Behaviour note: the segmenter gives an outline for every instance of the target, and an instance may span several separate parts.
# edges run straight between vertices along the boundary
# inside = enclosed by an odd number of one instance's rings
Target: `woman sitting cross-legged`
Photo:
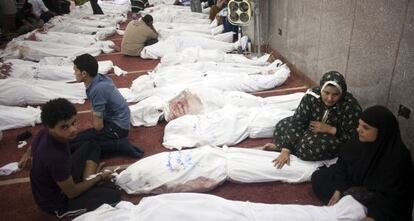
[[[382,106],[374,106],[365,110],[362,114],[357,131],[359,135],[359,139],[355,139],[344,145],[339,156],[337,163],[328,168],[321,168],[312,174],[312,182],[314,191],[318,198],[319,198],[329,205],[334,205],[343,195],[350,195],[364,205],[367,209],[367,216],[364,220],[374,220],[378,221],[385,220],[412,220],[412,212],[414,192],[414,172],[413,165],[409,150],[406,147],[401,139],[398,122],[394,115],[386,108]]]
[[[308,91],[301,101],[293,116],[281,120],[276,126],[273,137],[273,143],[265,144],[264,149],[280,151],[282,153],[273,161],[275,166],[280,169],[286,164],[289,165],[291,153],[303,160],[308,161],[315,161],[331,159],[337,157],[339,150],[339,146],[356,136],[356,129],[359,117],[361,112],[361,108],[358,102],[351,93],[347,92],[347,86],[344,77],[338,72],[332,71],[324,74],[320,81],[320,86]]]

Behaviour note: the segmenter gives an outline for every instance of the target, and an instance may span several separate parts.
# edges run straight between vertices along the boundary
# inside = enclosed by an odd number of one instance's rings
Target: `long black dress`
[[[289,149],[291,153],[303,160],[314,161],[331,159],[337,156],[339,152],[339,146],[350,140],[351,138],[356,137],[356,129],[359,117],[362,110],[358,102],[351,94],[347,92],[347,86],[344,77],[338,72],[332,71],[327,73],[321,78],[320,87],[315,88],[307,92],[301,101],[293,116],[283,119],[276,125],[273,137],[273,143],[279,148],[285,148]],[[321,98],[321,89],[326,84],[332,82],[342,92],[340,100],[333,107],[327,107],[323,102]],[[310,121],[322,121],[324,115],[328,116],[324,122],[338,129],[335,135],[324,133],[313,133],[309,127]]]
[[[312,176],[312,183],[315,194],[324,202],[328,202],[336,190],[340,191],[343,195],[351,195],[361,203],[367,207],[368,211],[367,216],[373,218],[377,221],[388,220],[398,220],[400,221],[411,220],[414,194],[414,171],[410,153],[404,144],[401,139],[398,122],[392,113],[384,107],[380,106],[375,106],[369,108],[362,113],[361,119],[368,124],[378,129],[378,136],[376,141],[372,142],[362,142],[356,139],[344,145],[342,149],[337,163],[328,168],[322,168],[316,171]]]

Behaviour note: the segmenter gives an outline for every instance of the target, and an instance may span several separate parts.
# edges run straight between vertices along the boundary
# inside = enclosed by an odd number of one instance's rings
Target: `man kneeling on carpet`
[[[45,126],[38,134],[30,147],[19,162],[19,167],[27,169],[31,167],[30,174],[31,188],[36,204],[44,211],[51,214],[54,214],[60,218],[64,217],[73,216],[95,209],[104,203],[109,204],[117,204],[120,200],[120,192],[111,181],[112,175],[112,171],[105,171],[90,179],[88,178],[99,170],[100,146],[93,141],[85,143],[72,154],[71,153],[68,141],[74,138],[77,134],[76,121],[76,109],[69,101],[59,98],[46,103],[42,109],[41,116],[42,121]]]
[[[92,140],[96,141],[98,145],[102,148],[102,155],[125,155],[137,158],[142,157],[143,153],[137,146],[130,143],[128,139],[130,124],[130,110],[127,103],[120,93],[117,88],[109,77],[98,73],[98,62],[91,54],[84,54],[77,57],[74,61],[74,68],[76,80],[85,84],[87,97],[92,106],[92,118],[93,128],[88,129],[79,133],[70,143],[72,152],[81,146],[85,142]]]

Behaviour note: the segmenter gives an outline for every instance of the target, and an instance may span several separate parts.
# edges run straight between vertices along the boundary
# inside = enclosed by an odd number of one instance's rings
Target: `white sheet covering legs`
[[[29,126],[33,126],[36,124],[41,122],[40,116],[41,112],[40,108],[34,108],[29,106],[25,108],[23,107],[18,107],[6,106],[0,105],[0,131],[5,130],[24,127]]]
[[[199,47],[191,47],[187,48],[180,52],[167,53],[162,57],[160,62],[163,67],[168,66],[187,63],[205,62],[232,63],[237,63],[247,65],[264,66],[269,64],[267,61],[270,55],[266,54],[258,58],[254,58],[250,59],[243,55],[239,54],[229,54],[219,50],[215,49],[203,49]]]
[[[249,137],[258,138],[272,137],[273,130],[277,122],[286,117],[293,115],[293,111],[270,106],[263,108],[241,108],[231,105],[226,105],[221,109],[209,113],[198,115],[185,115],[169,122],[166,126],[164,131],[163,146],[169,149],[177,149],[207,145],[213,145],[217,146],[228,145],[234,145]]]
[[[246,69],[240,73],[241,67],[230,67],[232,64],[223,64],[218,66],[223,67],[223,71],[213,66],[208,70],[207,65],[203,67],[203,64],[195,63],[186,67],[185,65],[175,66],[170,66],[158,69],[147,75],[142,75],[135,79],[132,84],[128,102],[137,102],[154,95],[159,96],[169,93],[175,95],[188,88],[196,88],[207,87],[216,88],[225,91],[232,91],[255,92],[274,88],[284,83],[290,75],[290,70],[286,64],[277,66],[277,60],[275,62],[265,67]]]
[[[246,183],[268,182],[279,181],[293,183],[309,181],[312,174],[317,168],[323,165],[330,165],[336,161],[336,159],[329,161],[321,161],[313,162],[303,161],[292,155],[290,166],[286,166],[281,169],[276,169],[271,161],[277,157],[280,153],[254,149],[230,147],[221,148],[206,146],[200,148],[169,152],[165,152],[153,155],[136,162],[120,173],[117,177],[116,183],[129,194],[137,194],[175,192],[202,192],[210,190],[219,185],[227,179],[232,181]]]
[[[71,59],[59,57],[48,57],[41,59],[39,63],[17,59],[10,59],[0,63],[1,67],[1,72],[5,77],[9,78],[32,79],[38,79],[55,81],[66,82],[71,82],[76,81],[73,68],[73,62]],[[99,61],[98,64],[99,68],[98,72],[102,74],[106,74],[114,68],[112,61],[108,60],[106,61]]]
[[[309,181],[313,172],[323,165],[329,166],[335,163],[336,159],[324,161],[304,161],[293,155],[290,156],[290,165],[285,166],[281,169],[276,169],[272,162],[279,154],[280,152],[266,151],[248,148],[238,148],[234,147],[225,149],[227,158],[227,170],[228,180],[244,183],[248,183],[271,182],[278,181],[290,183],[299,183]]]
[[[94,211],[82,215],[73,221],[106,220],[162,221],[169,220],[192,221],[231,221],[235,220],[240,221],[264,221],[271,220],[294,221],[307,221],[311,220],[324,221],[359,221],[366,217],[366,208],[351,196],[345,196],[333,206],[292,205],[270,204],[256,203],[228,200],[214,195],[191,193],[173,193],[143,198],[138,205],[134,205],[130,202],[122,201],[115,208],[105,204]]]
[[[229,43],[201,37],[177,36],[179,37],[171,36],[166,39],[165,41],[161,41],[155,44],[148,46],[144,47],[141,52],[140,56],[145,59],[158,59],[169,53],[179,52],[186,48],[195,47],[200,47],[204,49],[214,49],[219,50],[225,52],[230,52],[236,49],[239,43]]]
[[[76,83],[68,84],[63,82],[59,82],[35,79],[0,79],[0,105],[19,106],[29,104],[41,104],[45,103],[51,99],[60,98],[65,98],[74,103],[83,103],[86,98],[85,87],[83,83]]]
[[[97,36],[85,34],[78,34],[63,32],[55,32],[53,31],[43,32],[34,31],[25,35],[25,39],[29,39],[37,41],[46,42],[50,42],[62,44],[71,45],[82,47],[89,47],[95,45],[101,48],[104,53],[110,53],[114,51],[113,47],[115,46],[114,42],[108,40],[106,41],[97,40],[96,37]]]
[[[35,61],[39,61],[45,57],[75,57],[84,53],[88,53],[94,56],[98,56],[101,52],[101,47],[98,45],[92,45],[88,47],[82,47],[78,46],[68,45],[57,43],[53,43],[33,41],[15,41],[9,42],[4,52],[0,56],[1,58],[6,59],[20,58]]]
[[[154,23],[159,22],[184,23],[201,24],[209,24],[212,22],[208,19],[209,15],[195,12],[191,12],[190,7],[175,6],[169,5],[165,5],[162,4],[147,8],[139,13],[142,15],[151,14],[154,19]]]
[[[116,183],[129,194],[154,193],[177,192],[185,192],[196,191],[203,192],[212,189],[221,183],[227,178],[226,163],[227,165],[225,152],[218,148],[205,147],[189,150],[159,153],[145,158],[136,162],[123,171],[117,176]]]

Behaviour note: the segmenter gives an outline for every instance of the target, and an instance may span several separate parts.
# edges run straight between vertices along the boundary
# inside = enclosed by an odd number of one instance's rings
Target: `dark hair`
[[[147,14],[148,15],[145,15],[142,19],[146,24],[147,25],[151,25],[153,21],[153,17],[151,15]]]
[[[86,71],[91,77],[95,77],[97,75],[98,71],[98,63],[96,59],[92,55],[88,54],[83,54],[81,55],[76,57],[75,61],[74,59],[74,64],[82,73],[82,71]]]
[[[75,108],[74,105],[67,100],[63,98],[58,98],[49,101],[42,107],[41,118],[43,124],[50,128],[54,128],[58,122],[65,120],[69,120],[72,117],[77,113]]]

